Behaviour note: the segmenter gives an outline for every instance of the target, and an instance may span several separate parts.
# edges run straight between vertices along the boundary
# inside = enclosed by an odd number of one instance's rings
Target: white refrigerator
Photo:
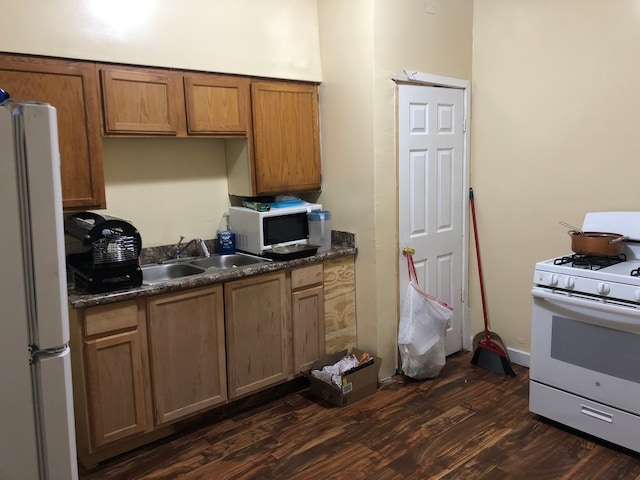
[[[59,151],[56,112],[50,105],[12,102],[1,97],[4,93],[0,88],[0,224],[1,228],[0,269],[0,480],[59,479],[74,479],[78,477],[72,395],[67,296]]]

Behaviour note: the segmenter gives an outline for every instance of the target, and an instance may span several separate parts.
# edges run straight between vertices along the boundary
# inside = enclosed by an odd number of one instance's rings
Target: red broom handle
[[[474,201],[473,189],[470,187],[469,195],[474,231],[474,235],[478,268],[479,273],[481,296],[483,310],[483,314],[486,340],[489,340],[488,320],[485,297],[483,274],[480,255],[476,217]]]

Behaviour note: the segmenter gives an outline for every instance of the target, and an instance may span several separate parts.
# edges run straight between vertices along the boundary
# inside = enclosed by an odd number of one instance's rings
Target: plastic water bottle
[[[309,239],[309,244],[318,246],[318,252],[329,251],[331,248],[331,212],[326,210],[315,210],[308,213]]]
[[[217,239],[218,253],[223,255],[235,253],[235,233],[233,233],[232,227],[229,221],[229,215],[226,211],[222,217],[217,232]]]

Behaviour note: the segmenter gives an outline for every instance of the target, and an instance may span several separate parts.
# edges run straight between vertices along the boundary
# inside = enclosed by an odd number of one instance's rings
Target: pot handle
[[[622,241],[628,240],[630,238],[627,236],[622,236],[617,238],[616,238],[609,241],[609,244],[615,244]]]
[[[580,229],[565,222],[561,221],[557,222],[565,227],[569,228],[568,235],[571,236],[574,234],[579,235],[583,235],[583,233]]]

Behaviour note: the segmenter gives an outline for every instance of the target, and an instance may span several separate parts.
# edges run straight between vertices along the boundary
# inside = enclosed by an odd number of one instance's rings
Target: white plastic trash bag
[[[436,377],[445,364],[445,344],[446,332],[454,308],[444,302],[420,290],[418,286],[411,281],[408,287],[404,302],[401,307],[398,342],[402,365],[402,369],[405,375],[418,380]]]

